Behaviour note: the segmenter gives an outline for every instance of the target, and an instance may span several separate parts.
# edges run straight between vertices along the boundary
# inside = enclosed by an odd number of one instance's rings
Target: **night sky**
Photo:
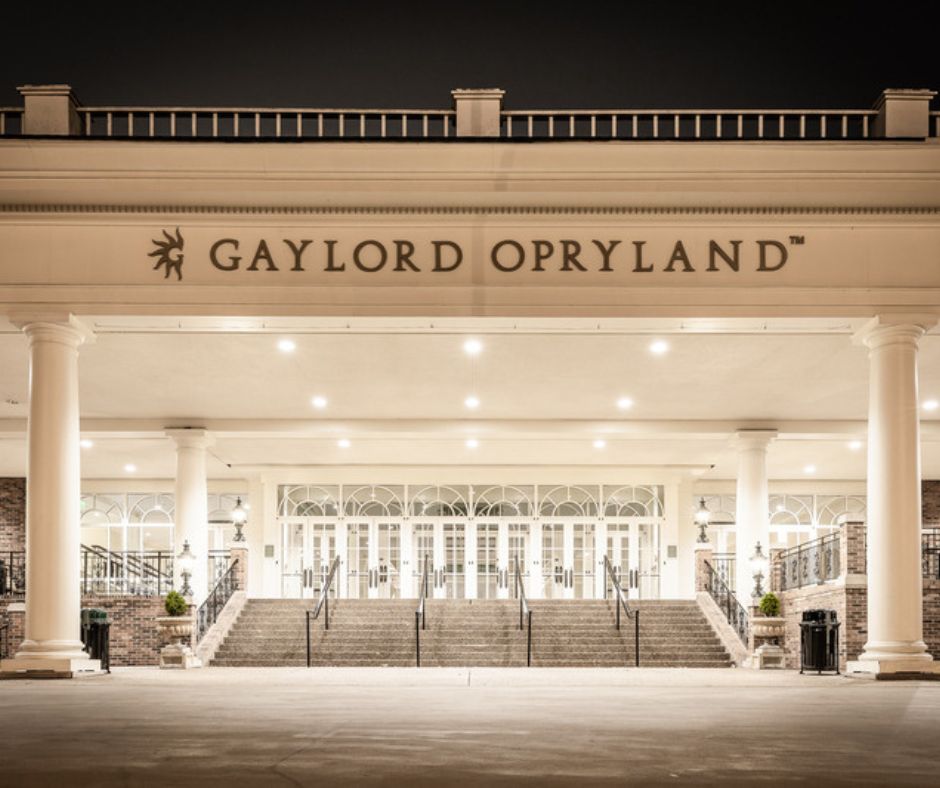
[[[546,2],[457,3],[357,2],[256,2],[252,13],[234,10],[235,4],[191,3],[125,3],[116,11],[101,3],[25,4],[26,10],[4,10],[4,44],[0,51],[0,105],[20,105],[17,84],[67,81],[85,104],[445,108],[453,87],[503,87],[508,108],[775,108],[868,108],[883,87],[940,87],[940,45],[928,2],[881,4],[867,12],[859,2],[753,2],[743,5],[712,2],[564,3],[560,12]]]

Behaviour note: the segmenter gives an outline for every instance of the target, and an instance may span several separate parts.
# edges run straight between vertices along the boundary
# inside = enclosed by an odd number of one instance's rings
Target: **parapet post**
[[[69,84],[57,85],[26,85],[16,88],[24,98],[23,135],[58,135],[65,136],[81,134],[81,121],[77,111],[78,103]]]
[[[929,136],[930,106],[931,101],[936,95],[936,91],[924,89],[885,89],[878,98],[873,108],[878,113],[874,123],[873,136],[879,138],[923,139]]]
[[[456,132],[458,137],[500,137],[502,101],[505,91],[501,89],[492,89],[456,89],[452,91],[456,116]]]

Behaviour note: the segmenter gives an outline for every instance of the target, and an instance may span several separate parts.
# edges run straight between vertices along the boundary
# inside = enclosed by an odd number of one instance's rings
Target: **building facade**
[[[940,477],[940,341],[940,121],[929,90],[885,91],[872,110],[507,111],[500,90],[455,90],[450,110],[355,110],[83,107],[67,86],[24,86],[24,107],[0,109],[0,310],[4,314],[5,476],[28,476],[24,640],[6,669],[72,671],[87,663],[75,636],[80,584],[90,576],[74,559],[89,552],[177,555],[185,541],[194,556],[193,598],[204,599],[215,577],[213,551],[224,551],[235,532],[226,512],[247,504],[248,595],[313,599],[338,556],[340,597],[414,597],[427,555],[435,598],[499,599],[513,595],[516,566],[531,598],[590,599],[605,595],[605,556],[631,598],[686,598],[695,595],[696,511],[710,512],[705,535],[724,558],[727,582],[745,596],[753,585],[752,553],[792,547],[862,518],[868,522],[868,641],[856,667],[877,672],[929,670],[921,613],[922,479]],[[125,584],[108,569],[98,582]]]

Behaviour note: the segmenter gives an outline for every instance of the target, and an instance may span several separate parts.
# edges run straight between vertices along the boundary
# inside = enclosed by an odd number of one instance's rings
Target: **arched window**
[[[507,517],[530,516],[534,510],[533,495],[534,491],[532,487],[492,486],[482,490],[478,495],[475,489],[473,509],[476,516],[485,517]]]
[[[330,517],[337,516],[340,510],[339,501],[339,491],[337,487],[333,486],[299,485],[281,485],[279,491],[278,516],[287,517],[302,517],[309,516]]]
[[[605,498],[604,509],[605,516],[613,518],[624,517],[663,517],[663,486],[632,486],[610,487],[604,489]]]
[[[557,486],[544,492],[540,491],[539,512],[541,516],[554,517],[597,517],[599,510],[597,496],[598,490],[580,486]]]
[[[343,512],[348,517],[399,517],[403,515],[405,510],[403,488],[398,486],[383,486],[367,485],[351,489],[344,489],[344,497]]]
[[[464,517],[468,515],[470,510],[469,501],[469,487],[428,486],[410,492],[409,512],[414,516],[433,517]]]

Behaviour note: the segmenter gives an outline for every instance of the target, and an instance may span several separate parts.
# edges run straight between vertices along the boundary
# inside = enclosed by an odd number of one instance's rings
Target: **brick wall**
[[[0,552],[9,551],[20,551],[25,549],[25,510],[26,482],[25,478],[0,478]]]
[[[111,622],[110,634],[111,666],[155,666],[159,664],[159,650],[162,645],[155,620],[157,616],[165,615],[163,597],[104,596],[82,596],[82,607],[105,609]],[[22,611],[10,611],[2,610],[0,615],[10,622],[9,656],[15,653],[23,639],[25,615]],[[76,621],[76,636],[78,636],[78,625]]]

